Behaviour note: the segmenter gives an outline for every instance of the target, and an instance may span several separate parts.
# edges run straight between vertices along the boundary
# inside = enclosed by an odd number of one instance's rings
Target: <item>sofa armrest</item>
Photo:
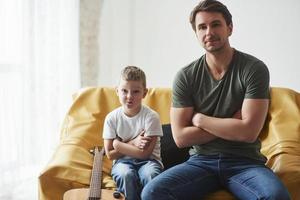
[[[55,199],[58,200],[63,199],[63,195],[66,191],[70,189],[88,187],[90,182],[91,173],[93,162],[93,156],[88,152],[90,151],[86,149],[77,145],[69,144],[60,144],[56,150],[52,158],[45,169],[41,173],[39,177],[39,200],[51,200]],[[102,187],[107,188],[114,188],[115,186],[114,182],[109,175],[110,174],[111,162],[104,158],[103,167],[103,180]]]
[[[300,149],[298,149],[298,154],[294,154],[289,152],[289,150],[284,151],[268,160],[267,165],[271,167],[271,168],[280,178],[287,188],[290,194],[292,200],[293,199],[300,199],[300,192],[299,188],[300,184]]]

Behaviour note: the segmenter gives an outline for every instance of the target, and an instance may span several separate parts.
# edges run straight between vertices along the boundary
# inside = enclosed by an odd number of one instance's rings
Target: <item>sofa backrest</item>
[[[102,136],[103,123],[106,115],[111,111],[121,105],[120,104],[115,89],[111,87],[91,87],[82,89],[72,96],[74,100],[64,120],[61,131],[61,143],[79,145],[87,149],[92,149],[96,145],[101,146],[103,145]],[[144,103],[156,111],[160,114],[160,119],[162,124],[167,124],[170,120],[169,116],[171,91],[169,88],[150,88],[146,96],[143,101]]]
[[[111,87],[95,87],[91,88],[85,88],[73,95],[74,101],[69,110],[62,125],[61,136],[61,143],[76,144],[88,149],[92,148],[96,145],[103,146],[102,135],[103,124],[105,116],[111,111],[120,105],[115,89]],[[262,153],[270,159],[276,155],[280,154],[283,150],[288,148],[289,150],[299,152],[300,136],[300,94],[292,90],[284,88],[271,88],[271,101],[268,116],[264,127],[260,136],[262,143]],[[150,88],[143,102],[160,114],[160,119],[162,124],[168,124],[170,121],[169,114],[171,103],[171,89],[167,88]]]
[[[288,168],[288,166],[282,166],[282,163],[280,163],[280,158],[282,154],[286,154],[298,156],[298,160],[300,157],[300,93],[286,88],[277,88],[273,87],[271,90],[271,100],[268,114],[265,125],[260,135],[260,138],[262,143],[262,147],[261,151],[268,159],[267,165],[273,169],[276,172],[282,170],[278,168]]]

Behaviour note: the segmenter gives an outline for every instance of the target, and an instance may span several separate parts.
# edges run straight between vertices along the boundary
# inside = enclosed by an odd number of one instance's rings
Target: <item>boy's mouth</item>
[[[129,105],[133,105],[133,103],[134,102],[130,101],[125,104]]]

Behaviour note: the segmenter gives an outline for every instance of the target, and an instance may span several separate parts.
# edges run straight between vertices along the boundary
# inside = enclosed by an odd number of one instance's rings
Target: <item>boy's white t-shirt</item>
[[[155,159],[161,162],[160,143],[160,139],[163,135],[162,128],[160,121],[159,116],[156,112],[148,107],[149,106],[142,105],[140,112],[133,117],[129,117],[125,115],[123,107],[117,108],[111,112],[107,115],[104,122],[103,133],[103,139],[115,139],[117,136],[121,138],[123,142],[127,142],[138,136],[144,129],[145,131],[145,136],[158,136],[157,141],[151,156],[150,157],[151,159]],[[126,157],[129,158],[131,157]]]

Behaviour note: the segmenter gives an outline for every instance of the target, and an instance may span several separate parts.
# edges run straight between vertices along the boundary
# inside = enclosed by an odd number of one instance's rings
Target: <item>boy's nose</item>
[[[134,95],[130,92],[127,93],[127,98],[132,98],[133,96]]]

